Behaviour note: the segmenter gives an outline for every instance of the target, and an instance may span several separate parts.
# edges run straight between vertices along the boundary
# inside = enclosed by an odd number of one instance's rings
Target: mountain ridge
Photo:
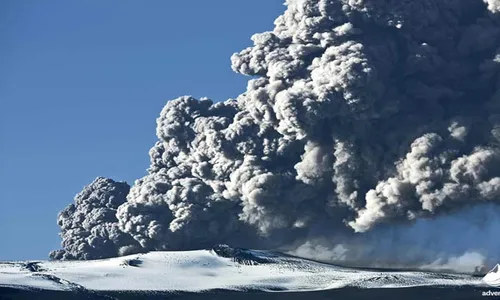
[[[367,289],[378,288],[393,288],[427,286],[478,286],[482,284],[479,278],[467,275],[425,272],[397,271],[381,271],[347,268],[295,257],[277,252],[236,248],[225,245],[217,245],[211,249],[179,252],[152,252],[108,259],[89,261],[41,261],[0,263],[0,286],[27,289],[74,291],[82,290],[91,291],[141,291],[174,292],[201,292],[213,290],[291,291],[315,291],[354,287]]]

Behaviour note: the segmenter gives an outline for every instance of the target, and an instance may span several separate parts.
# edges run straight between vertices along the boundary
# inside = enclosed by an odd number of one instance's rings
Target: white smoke
[[[407,224],[386,224],[363,234],[354,235],[332,234],[319,237],[308,237],[285,250],[292,254],[320,261],[360,267],[405,268],[432,270],[442,270],[466,273],[478,273],[497,263],[500,243],[494,236],[500,229],[500,207],[488,203],[469,208],[465,208],[457,212],[437,218],[419,219]]]

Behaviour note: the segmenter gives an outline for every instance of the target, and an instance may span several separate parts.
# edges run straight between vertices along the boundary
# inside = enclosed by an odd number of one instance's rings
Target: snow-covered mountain
[[[464,275],[442,274],[423,272],[397,272],[351,269],[311,261],[274,252],[240,249],[221,245],[209,250],[178,252],[155,252],[94,261],[49,261],[27,262],[0,262],[0,286],[52,290],[136,291],[180,291],[195,292],[219,289],[230,290],[295,291],[308,291],[334,289],[350,287],[367,288],[389,288],[427,286],[461,286],[466,285],[477,286],[482,284],[480,278]]]
[[[484,276],[483,281],[487,284],[494,287],[500,287],[500,265],[498,264]]]

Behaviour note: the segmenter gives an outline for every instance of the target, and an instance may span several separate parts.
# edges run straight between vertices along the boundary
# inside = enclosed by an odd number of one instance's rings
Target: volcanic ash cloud
[[[343,242],[353,239],[369,243],[377,235],[394,243],[402,236],[415,233],[419,223],[443,219],[455,223],[454,215],[467,225],[468,211],[475,216],[485,210],[476,207],[497,207],[500,189],[500,2],[492,0],[353,1],[349,0],[288,0],[286,12],[276,19],[274,30],[253,35],[253,46],[231,57],[233,71],[252,77],[245,92],[235,99],[215,103],[208,99],[180,98],[168,102],[157,120],[158,141],[150,151],[151,164],[148,175],[136,181],[126,196],[112,205],[78,196],[75,203],[60,214],[64,253],[53,257],[86,259],[138,251],[197,248],[222,242],[229,242],[256,248],[292,245],[320,237]],[[108,185],[98,186],[93,183],[89,188],[104,198],[117,192]],[[444,248],[425,257],[429,265],[447,253]],[[499,252],[500,247],[476,243],[474,250]],[[470,227],[496,226],[494,222],[471,222]],[[452,230],[435,239],[458,234]],[[83,218],[79,211],[93,212]],[[430,247],[431,241],[420,246]]]
[[[51,259],[63,259],[67,260],[78,259],[82,260],[104,258],[136,252],[140,249],[135,241],[127,234],[122,231],[118,226],[116,215],[116,209],[126,201],[126,197],[130,189],[129,185],[123,182],[116,182],[110,179],[99,177],[81,191],[75,198],[75,202],[59,213],[58,218],[58,224],[61,228],[61,233],[63,250],[57,250],[50,253]]]

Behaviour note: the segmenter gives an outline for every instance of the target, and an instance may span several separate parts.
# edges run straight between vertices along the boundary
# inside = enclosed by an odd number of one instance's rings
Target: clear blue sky
[[[219,0],[215,1],[197,0],[172,1],[168,0],[115,0],[111,1],[93,0],[0,0],[0,260],[31,259],[46,259],[49,251],[60,246],[56,218],[58,211],[73,201],[74,195],[99,175],[130,182],[144,175],[149,163],[148,151],[155,141],[155,120],[166,101],[183,95],[206,96],[216,100],[224,100],[243,92],[248,78],[234,73],[230,68],[230,55],[251,45],[250,37],[254,33],[272,29],[274,18],[284,11],[283,0]]]

